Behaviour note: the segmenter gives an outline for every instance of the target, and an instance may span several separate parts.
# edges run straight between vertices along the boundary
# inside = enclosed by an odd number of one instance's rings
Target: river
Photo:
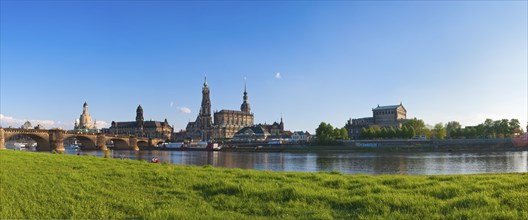
[[[154,151],[111,151],[111,157],[118,158],[145,160],[150,161],[151,158],[156,157],[162,162],[166,162],[174,164],[194,165],[198,166],[209,165],[217,167],[263,170],[280,171],[313,172],[326,172],[335,170],[347,174],[408,174],[412,175],[457,174],[495,173],[518,172],[528,172],[528,151],[466,152],[408,152],[396,153],[392,152],[382,153],[362,153],[345,151],[341,152],[293,153],[267,152],[226,152],[186,151]],[[80,155],[90,155],[103,156],[103,151],[80,151]],[[66,150],[67,154],[76,154],[76,150]]]

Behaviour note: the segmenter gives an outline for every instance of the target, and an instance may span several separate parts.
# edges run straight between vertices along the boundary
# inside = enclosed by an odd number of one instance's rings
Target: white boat
[[[282,140],[280,139],[272,139],[268,141],[268,144],[271,145],[278,145],[282,144]]]
[[[81,148],[77,145],[69,145],[64,147],[65,149],[69,149],[76,150]]]
[[[162,146],[162,147],[167,148],[181,148],[183,146],[183,142],[178,142],[174,143],[164,143]]]
[[[190,146],[190,148],[207,148],[208,144],[209,143],[205,141],[201,141],[196,143],[191,143]]]
[[[28,143],[14,143],[14,149],[20,150],[26,148],[27,144]]]
[[[209,149],[216,150],[221,150],[222,147],[217,143],[209,143],[208,146]]]

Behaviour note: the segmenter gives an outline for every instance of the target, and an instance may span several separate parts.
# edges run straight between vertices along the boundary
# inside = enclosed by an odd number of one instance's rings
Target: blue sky
[[[23,120],[30,120],[52,127],[70,128],[82,112],[82,104],[87,100],[91,115],[103,125],[112,121],[130,121],[135,119],[135,110],[138,104],[142,104],[146,119],[161,120],[166,119],[178,129],[184,128],[187,122],[196,118],[201,100],[201,86],[206,73],[211,91],[212,110],[240,109],[246,76],[249,99],[257,123],[272,122],[283,116],[286,129],[313,131],[322,120],[340,128],[350,118],[369,117],[374,106],[404,103],[410,117],[422,118],[427,124],[457,120],[464,125],[476,125],[486,119],[519,118],[524,128],[527,122],[528,90],[528,11],[527,1],[493,2],[468,1],[406,2],[205,2],[139,1],[1,1],[0,62],[0,110],[2,126],[19,126]]]

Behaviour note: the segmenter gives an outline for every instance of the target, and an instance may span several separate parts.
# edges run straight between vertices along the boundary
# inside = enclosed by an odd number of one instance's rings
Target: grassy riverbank
[[[97,158],[92,156],[59,155],[1,150],[0,155],[0,218],[64,219],[69,218],[92,219],[125,218],[169,219],[195,219],[212,218],[216,219],[279,218],[353,219],[361,218],[412,219],[468,218],[481,219],[528,219],[528,173],[514,174],[423,176],[379,175],[344,175],[337,173],[303,173],[277,172],[154,164],[138,161]]]

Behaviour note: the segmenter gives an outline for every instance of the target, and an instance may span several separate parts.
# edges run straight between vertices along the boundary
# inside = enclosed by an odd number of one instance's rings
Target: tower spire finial
[[[248,78],[244,77],[244,93],[246,93],[246,89],[247,79]]]
[[[207,76],[205,73],[204,86],[207,86]]]

